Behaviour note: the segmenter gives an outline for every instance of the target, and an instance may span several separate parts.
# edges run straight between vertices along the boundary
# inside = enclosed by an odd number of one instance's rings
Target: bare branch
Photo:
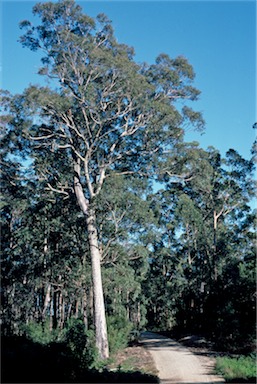
[[[225,216],[231,212],[233,210],[241,204],[239,203],[237,203],[232,206],[228,208],[226,208],[228,209],[224,211],[224,216]]]
[[[86,179],[89,192],[91,197],[94,197],[95,195],[94,189],[93,188],[92,183],[90,179],[90,174],[88,165],[89,159],[91,155],[90,151],[88,151],[85,158],[83,162],[84,164],[84,170]]]
[[[44,188],[47,190],[51,190],[53,192],[60,194],[64,194],[66,197],[67,198],[69,197],[69,193],[66,191],[65,190],[65,189],[69,189],[69,190],[73,191],[73,188],[66,186],[60,186],[58,189],[53,187],[50,183],[47,183],[48,188]]]
[[[80,180],[80,159],[77,159],[76,163],[74,165],[75,176],[74,177],[74,188],[76,195],[78,203],[82,211],[85,215],[88,215],[88,206],[89,202],[88,201],[85,197],[82,186]]]
[[[96,189],[95,195],[98,195],[100,193],[104,180],[106,176],[106,169],[105,167],[103,168],[102,169],[100,173],[100,178],[99,178],[97,190]]]
[[[175,178],[181,179],[185,181],[189,181],[195,178],[196,176],[197,175],[193,175],[192,172],[185,174],[174,174],[169,171],[166,169],[164,169],[162,173],[167,173],[170,177]]]
[[[35,141],[44,140],[54,137],[55,137],[55,134],[49,134],[51,135],[41,136],[36,137],[30,136],[29,137],[30,139]]]

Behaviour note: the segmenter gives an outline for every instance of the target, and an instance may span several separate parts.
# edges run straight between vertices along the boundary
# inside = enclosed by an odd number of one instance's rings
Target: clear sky
[[[231,1],[210,1],[206,0],[196,1],[174,1],[170,0],[162,1],[132,1],[94,1],[78,1],[88,15],[95,16],[99,13],[105,13],[112,21],[116,36],[118,41],[134,47],[136,52],[135,61],[153,63],[158,53],[167,53],[173,58],[179,55],[185,56],[193,66],[196,74],[195,85],[202,92],[199,100],[192,105],[194,109],[202,111],[206,122],[206,130],[204,135],[193,132],[185,139],[199,141],[203,148],[212,145],[221,151],[222,155],[230,148],[237,150],[242,156],[249,158],[250,150],[256,134],[252,128],[256,119],[256,0]],[[40,56],[20,46],[17,41],[21,33],[17,24],[23,19],[33,19],[31,11],[34,1],[18,1],[2,0],[1,7],[1,41],[2,65],[1,88],[7,89],[13,93],[19,93],[31,83],[38,83],[42,80],[36,73],[40,63]]]

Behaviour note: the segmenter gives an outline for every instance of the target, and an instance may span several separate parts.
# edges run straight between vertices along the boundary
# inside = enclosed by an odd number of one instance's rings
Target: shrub
[[[114,353],[120,349],[121,349],[125,348],[128,344],[130,340],[130,334],[132,330],[133,325],[126,318],[117,316],[109,316],[107,319],[107,323],[109,339],[109,343],[110,353]]]
[[[81,368],[85,368],[86,367],[90,368],[94,367],[97,362],[98,358],[98,354],[95,346],[94,337],[94,332],[91,330],[85,330],[85,327],[83,321],[78,319],[70,319],[65,327],[63,339],[67,346],[70,350],[74,358],[80,362]]]
[[[35,343],[39,343],[40,344],[45,345],[54,341],[58,338],[58,331],[56,330],[52,330],[51,332],[49,325],[49,321],[47,321],[43,323],[32,322],[21,327],[23,332],[26,337]]]
[[[30,324],[22,326],[23,333],[27,338],[35,343],[51,347],[56,342],[60,343],[67,348],[67,351],[71,357],[77,361],[81,369],[94,367],[97,363],[98,359],[98,355],[95,347],[94,336],[94,332],[91,330],[86,330],[83,321],[78,319],[72,318],[67,323],[63,331],[54,330],[50,331],[49,322],[41,323],[31,322]]]
[[[216,365],[215,369],[217,373],[222,375],[227,381],[235,379],[247,380],[252,379],[256,377],[256,368],[255,359],[253,355],[251,356],[241,356],[236,358],[224,357],[218,357],[216,361]]]

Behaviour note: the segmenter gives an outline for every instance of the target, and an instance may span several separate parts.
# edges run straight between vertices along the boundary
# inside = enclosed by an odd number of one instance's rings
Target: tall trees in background
[[[163,229],[161,241],[156,245],[149,275],[149,280],[155,282],[150,295],[150,308],[155,308],[155,313],[151,314],[150,320],[154,323],[163,320],[162,326],[167,327],[174,322],[182,329],[206,333],[225,345],[228,341],[238,345],[242,342],[240,335],[244,335],[246,341],[245,323],[247,323],[252,338],[255,320],[254,311],[254,218],[250,205],[255,192],[255,186],[253,178],[254,159],[245,160],[234,150],[229,150],[223,160],[216,149],[210,148],[206,151],[199,148],[196,143],[185,144],[185,155],[179,165],[186,176],[183,181],[174,176],[165,179],[166,189],[159,192],[155,199],[155,207],[164,213],[161,222]],[[168,308],[161,303],[169,303]],[[232,322],[236,326],[231,329]],[[245,291],[241,287],[248,287]],[[238,294],[241,289],[244,293]]]

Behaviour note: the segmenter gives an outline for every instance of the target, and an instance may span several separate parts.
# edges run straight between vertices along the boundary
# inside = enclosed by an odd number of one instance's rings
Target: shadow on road
[[[231,381],[226,381],[226,383],[241,384],[252,383],[256,383],[256,379],[254,378],[244,381],[241,380],[243,379],[234,379]],[[161,380],[160,384],[177,384],[178,382],[177,380],[173,381],[163,379],[165,380]],[[206,384],[206,381],[202,382],[186,382],[182,381],[184,382],[179,382],[179,384]],[[224,384],[224,381],[219,381],[221,382],[215,382],[215,384]],[[212,384],[211,382],[208,384]]]
[[[212,384],[208,381],[202,381],[192,382],[184,381],[180,381],[179,384],[181,383],[182,384]],[[161,383],[159,384],[177,384],[177,383],[176,379],[175,381],[167,380],[161,380]],[[215,384],[224,384],[224,381],[219,382],[215,382]]]
[[[187,351],[187,350],[184,346],[179,344],[175,341],[164,336],[155,333],[149,332],[146,331],[141,333],[139,341],[144,344],[144,346],[153,350],[156,350],[160,348],[165,349],[173,348],[174,351]]]
[[[161,380],[160,384],[177,384],[178,382],[177,380],[173,381],[174,380],[170,381],[172,380],[167,380],[163,379],[165,380]],[[179,384],[207,384],[206,381],[202,382],[189,382],[179,381]],[[215,384],[224,384],[224,381],[220,381],[222,382],[215,382]],[[212,384],[210,381],[209,384]]]

